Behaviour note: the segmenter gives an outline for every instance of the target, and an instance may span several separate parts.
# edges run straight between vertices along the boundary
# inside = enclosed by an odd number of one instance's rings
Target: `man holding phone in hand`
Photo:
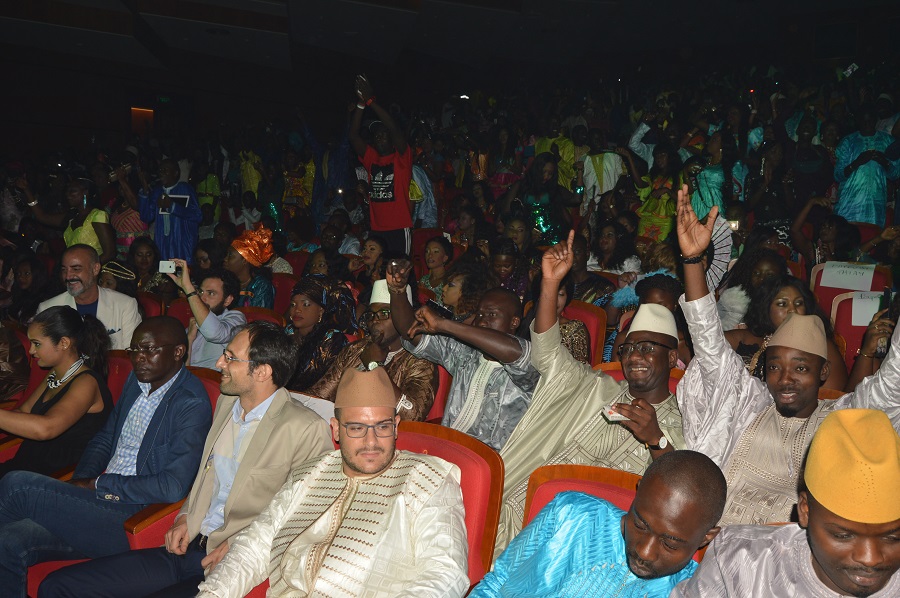
[[[626,341],[619,350],[625,382],[618,382],[604,373],[574,359],[561,343],[556,306],[561,281],[572,267],[574,232],[570,232],[568,239],[545,252],[542,261],[542,281],[536,316],[532,326],[532,363],[541,375],[531,406],[501,451],[505,466],[504,500],[495,554],[499,554],[521,529],[529,475],[538,467],[549,464],[585,464],[619,469],[642,475],[651,462],[663,454],[684,446],[678,405],[668,386],[670,371],[677,361],[677,330],[672,312],[654,303],[641,305],[632,321]]]

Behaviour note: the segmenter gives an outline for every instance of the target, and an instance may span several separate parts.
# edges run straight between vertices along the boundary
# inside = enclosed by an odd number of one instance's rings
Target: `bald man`
[[[605,500],[580,492],[564,492],[557,495],[511,543],[494,564],[494,568],[470,594],[470,598],[521,596],[544,598],[564,596],[618,596],[667,597],[676,584],[690,577],[698,566],[691,559],[696,550],[708,544],[720,531],[716,524],[724,509],[727,482],[720,470],[708,457],[693,451],[677,451],[663,454],[651,464],[640,483],[635,497],[628,511],[624,512]]]
[[[517,295],[503,288],[496,288],[485,293],[480,302],[475,319],[471,325],[444,318],[427,306],[414,311],[405,289],[411,267],[408,261],[400,260],[388,266],[386,278],[391,298],[391,315],[395,328],[404,335],[403,348],[415,356],[444,366],[453,378],[441,425],[456,429],[471,435],[499,451],[529,406],[540,375],[531,362],[531,343],[514,335],[522,318],[522,305]]]
[[[129,546],[123,525],[129,517],[152,503],[173,503],[185,497],[199,467],[204,443],[212,418],[210,400],[201,381],[183,367],[188,345],[185,331],[179,321],[170,316],[148,318],[136,329],[129,348],[133,368],[112,413],[103,428],[89,443],[69,483],[29,472],[12,472],[0,480],[0,585],[6,597],[25,597],[27,567],[38,562],[102,557],[128,550]]]

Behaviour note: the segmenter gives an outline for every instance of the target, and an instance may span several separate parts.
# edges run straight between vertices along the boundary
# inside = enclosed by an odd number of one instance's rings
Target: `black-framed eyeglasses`
[[[368,311],[361,316],[360,321],[370,321],[374,319],[381,321],[388,320],[391,316],[391,310],[388,308],[384,308],[376,311]]]
[[[623,359],[630,355],[635,349],[643,356],[654,353],[657,346],[671,351],[673,348],[661,343],[656,342],[654,341],[646,340],[635,343],[623,343],[618,349],[618,356]]]
[[[160,353],[164,347],[175,346],[174,344],[165,344],[161,345],[154,345],[143,347],[129,347],[125,349],[129,354],[131,356],[143,355],[145,356],[156,355]]]
[[[256,360],[246,360],[234,357],[235,356],[228,355],[227,350],[223,350],[223,357],[227,362],[232,363],[236,362],[247,363],[256,363]]]
[[[341,424],[345,429],[347,436],[351,438],[361,438],[367,436],[369,428],[373,429],[376,437],[389,437],[394,436],[395,424],[392,420],[385,422],[380,422],[373,425],[368,425],[359,423]]]

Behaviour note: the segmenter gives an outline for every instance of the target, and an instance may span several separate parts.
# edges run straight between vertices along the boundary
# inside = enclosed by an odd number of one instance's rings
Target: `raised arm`
[[[539,300],[534,322],[534,331],[539,334],[548,331],[558,320],[556,310],[560,284],[562,280],[571,269],[573,261],[573,253],[572,248],[575,232],[570,230],[567,240],[552,247],[544,253],[541,264],[542,277]]]
[[[808,201],[795,218],[790,231],[793,244],[797,251],[803,255],[807,262],[812,263],[815,256],[815,248],[811,239],[807,238],[802,230],[805,223],[812,208],[817,205],[830,208],[830,200],[823,197],[813,197]]]
[[[375,100],[374,90],[365,75],[358,75],[356,81],[357,94],[361,102],[366,105],[371,107],[377,116],[384,124],[388,130],[393,144],[397,152],[403,153],[407,150],[408,146],[406,138],[402,131],[394,120],[387,111],[382,108]]]
[[[710,241],[718,210],[718,206],[713,206],[709,213],[706,224],[701,223],[691,206],[687,185],[683,185],[677,196],[677,234],[684,264],[685,288],[685,296],[688,302],[707,296],[710,292],[706,281],[704,265],[702,261],[693,261],[705,254]]]
[[[367,149],[367,145],[360,135],[360,129],[364,112],[365,105],[361,103],[357,105],[351,116],[348,137],[351,145],[355,153],[362,159]]]
[[[422,333],[448,335],[479,350],[500,362],[506,364],[514,362],[521,358],[523,353],[520,341],[515,336],[490,329],[457,322],[439,316],[427,306],[420,308],[415,314],[415,323],[408,329],[407,336],[414,342],[415,337]],[[393,308],[393,294],[392,296],[392,310]]]
[[[390,296],[392,321],[395,328],[403,337],[414,345],[418,345],[421,339],[414,337],[410,337],[406,334],[415,323],[415,312],[409,301],[406,290],[408,284],[409,274],[412,269],[412,264],[406,260],[393,260],[386,268],[386,280]]]

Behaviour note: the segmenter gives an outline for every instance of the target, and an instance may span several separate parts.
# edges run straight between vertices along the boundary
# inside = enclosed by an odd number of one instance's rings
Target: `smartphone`
[[[426,302],[426,306],[428,307],[440,316],[445,319],[453,319],[453,313],[449,309],[432,299],[428,299]]]
[[[891,319],[896,323],[896,317],[892,317],[893,308],[891,300],[892,296],[891,289],[885,286],[880,304],[880,310],[891,308],[885,316]],[[882,359],[887,355],[890,339],[886,337],[878,338],[878,341],[874,355],[875,358]]]
[[[604,409],[603,415],[608,421],[612,423],[620,421],[625,421],[630,419],[614,410],[614,408],[619,402],[613,402]]]
[[[170,260],[161,260],[159,263],[159,273],[173,273],[180,276],[183,268],[176,266],[175,262]]]
[[[738,231],[740,228],[740,221],[738,220],[729,220],[727,221],[729,226],[732,231]]]

